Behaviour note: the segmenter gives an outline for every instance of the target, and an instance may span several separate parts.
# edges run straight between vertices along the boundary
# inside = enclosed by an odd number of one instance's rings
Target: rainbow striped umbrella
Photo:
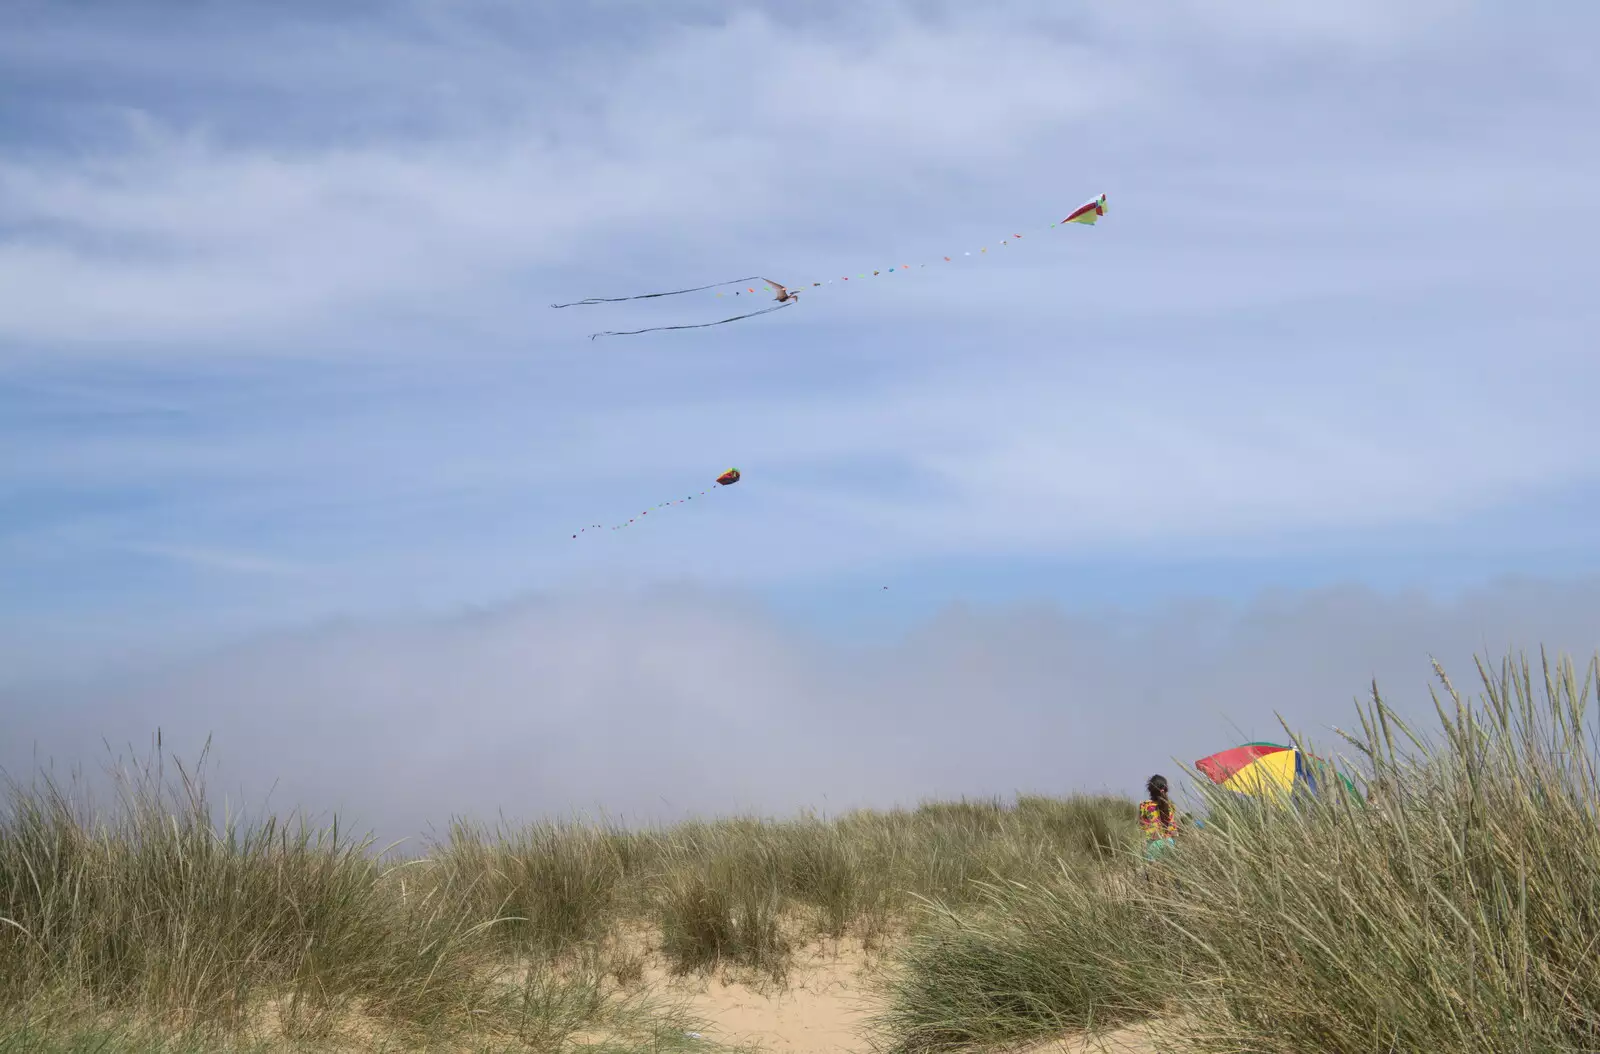
[[[1354,794],[1356,789],[1349,779],[1334,770],[1327,761],[1307,754],[1293,747],[1267,742],[1253,742],[1225,750],[1196,761],[1196,768],[1219,786],[1238,793],[1262,795],[1269,787],[1289,794],[1302,788],[1316,794],[1320,784],[1339,780]]]

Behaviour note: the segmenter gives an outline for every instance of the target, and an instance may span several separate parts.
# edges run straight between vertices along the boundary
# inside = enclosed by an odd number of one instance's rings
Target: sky
[[[1310,734],[1344,722],[1376,674],[1425,712],[1430,654],[1470,660],[1542,643],[1586,657],[1600,641],[1594,265],[1600,144],[1579,133],[1600,105],[1600,76],[1587,51],[1600,10],[1439,0],[910,3],[821,1],[792,11],[707,0],[529,5],[500,0],[78,5],[19,0],[0,11],[0,686],[6,770],[95,759],[108,742],[213,743],[226,786],[404,832],[448,814],[769,810],[910,802],[933,795],[1139,788],[1148,772],[1275,729],[1274,712]],[[796,285],[909,264],[910,270],[815,287],[792,310],[709,329],[588,340],[593,331],[710,321],[735,312],[711,293],[552,311],[549,304],[765,275]],[[629,530],[570,535],[700,491],[732,464],[745,478]],[[1095,227],[1048,225],[1102,192],[1109,212]]]

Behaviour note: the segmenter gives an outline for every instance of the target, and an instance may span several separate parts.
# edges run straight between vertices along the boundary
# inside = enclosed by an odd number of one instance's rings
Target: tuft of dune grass
[[[160,763],[117,773],[115,802],[107,811],[44,776],[28,787],[11,781],[0,826],[0,1050],[250,1050],[286,1044],[465,1049],[512,1041],[545,1044],[598,1024],[640,1035],[636,1019],[678,1021],[668,1011],[601,993],[595,970],[551,972],[532,962],[521,985],[501,979],[519,961],[496,931],[517,924],[491,871],[418,860],[383,865],[368,840],[352,838],[335,823],[324,829],[269,817],[251,828],[230,817],[217,826],[201,782],[180,765],[170,775]],[[550,916],[538,910],[540,950],[572,937],[585,913]],[[545,894],[562,884],[536,865],[518,880]],[[512,841],[510,858],[539,852]],[[571,860],[571,841],[552,860]]]
[[[1194,962],[1185,987],[1198,1050],[1367,1052],[1373,1050],[1600,1051],[1600,787],[1592,707],[1599,658],[1581,676],[1570,660],[1542,661],[1537,679],[1526,657],[1508,659],[1496,673],[1480,661],[1481,700],[1466,699],[1436,666],[1443,693],[1434,692],[1438,735],[1429,739],[1402,722],[1377,692],[1359,710],[1362,732],[1345,737],[1381,791],[1368,806],[1341,794],[1296,803],[1236,802],[1214,793],[1213,811],[1227,818],[1183,846],[1180,889],[1148,897]]]
[[[1062,859],[1108,859],[1129,846],[1136,810],[1125,800],[1101,797],[1058,800],[1025,796],[1012,805],[994,801],[929,803],[912,810],[854,812],[830,821],[811,816],[779,822],[745,817],[690,822],[664,829],[627,831],[604,824],[548,824],[492,832],[457,821],[432,854],[434,873],[472,882],[477,914],[502,916],[495,937],[509,950],[550,956],[603,939],[624,924],[657,929],[670,965],[681,972],[704,971],[720,963],[753,967],[779,980],[785,975],[793,944],[779,920],[794,923],[787,930],[838,938],[852,932],[870,942],[890,930],[915,897],[936,897],[955,904],[975,894],[976,882],[997,874],[1020,880],[1048,876]]]
[[[0,1052],[51,1043],[63,1049],[255,1049],[256,1045],[307,1044],[357,1049],[475,1049],[474,1043],[553,1050],[599,1028],[617,1050],[677,1019],[649,994],[637,934],[653,930],[669,967],[684,973],[740,965],[783,981],[797,942],[815,936],[881,938],[919,895],[959,904],[979,895],[975,880],[997,874],[1028,880],[1048,872],[1062,856],[1089,861],[1132,805],[1100,801],[943,802],[916,809],[770,821],[741,817],[645,830],[571,821],[489,829],[459,820],[419,858],[390,858],[337,824],[314,826],[301,817],[219,818],[204,792],[204,753],[193,771],[158,754],[152,762],[113,772],[116,793],[104,809],[75,781],[7,782],[0,824]]]
[[[1537,677],[1527,658],[1508,659],[1497,672],[1479,662],[1482,699],[1468,700],[1437,670],[1443,691],[1434,695],[1438,732],[1430,739],[1403,723],[1374,688],[1370,704],[1357,708],[1362,732],[1344,736],[1373,793],[1370,801],[1335,790],[1318,798],[1243,798],[1202,782],[1210,811],[1205,829],[1186,831],[1175,854],[1143,869],[1118,847],[1119,835],[1082,822],[1065,827],[1087,841],[1098,866],[1067,868],[1053,880],[995,882],[953,903],[936,902],[883,988],[887,1006],[876,1022],[884,1047],[899,1054],[967,1050],[1168,1015],[1168,1041],[1190,1052],[1366,1054],[1373,1051],[1575,1052],[1600,1050],[1600,752],[1592,712],[1600,656],[1580,674],[1569,660],[1542,660]]]
[[[1064,868],[1049,881],[1038,883],[999,882],[979,884],[977,899],[958,910],[932,901],[925,906],[926,919],[897,957],[900,967],[878,983],[885,1008],[873,1022],[883,1047],[893,1054],[970,1050],[1044,1039],[1064,1033],[1091,1030],[1147,1019],[1169,1003],[1165,955],[1171,943],[1161,927],[1135,899],[1109,891],[1104,877],[1080,868]]]
[[[270,816],[254,824],[215,815],[198,776],[180,765],[122,772],[109,810],[48,779],[7,786],[0,826],[0,1054],[15,1050],[263,1050],[308,1045],[346,1049],[669,1050],[685,1045],[683,1017],[649,993],[635,935],[653,930],[670,969],[686,973],[741,965],[783,981],[800,939],[878,934],[915,920],[884,981],[877,1039],[896,1054],[977,1049],[1168,1015],[1172,1041],[1187,1051],[1355,1054],[1375,1050],[1600,1051],[1600,752],[1591,710],[1600,666],[1522,659],[1479,668],[1483,697],[1468,700],[1440,670],[1432,737],[1402,723],[1375,688],[1346,744],[1372,798],[1239,799],[1206,785],[1210,823],[1184,834],[1176,853],[1148,869],[1137,864],[1136,808],[1125,799],[1021,797],[778,821],[741,817],[647,830],[569,822],[490,830],[459,821],[421,859],[387,860],[345,829]]]
[[[478,976],[485,955],[480,933],[494,921],[461,913],[457,888],[447,884],[423,896],[405,896],[366,851],[370,843],[350,838],[335,825],[323,831],[272,819],[248,831],[230,821],[217,831],[201,786],[180,766],[173,782],[147,768],[121,779],[117,809],[109,821],[94,821],[49,778],[30,788],[11,785],[0,858],[0,1005],[26,1005],[40,998],[127,1011],[155,1020],[203,1023],[229,1029],[243,1025],[254,991],[264,986],[281,993],[294,1024],[315,1030],[318,1018],[356,1000],[377,1015],[420,1025],[477,1005],[489,995]]]
[[[570,824],[537,824],[492,832],[458,819],[451,824],[447,841],[434,849],[433,881],[446,881],[473,892],[469,910],[482,918],[502,918],[495,932],[501,943],[511,949],[556,957],[574,947],[595,942],[610,931],[619,912],[622,882],[631,862],[617,833],[605,827]]]
[[[741,851],[723,851],[703,860],[690,859],[670,872],[660,893],[659,921],[662,951],[676,972],[707,971],[723,963],[752,967],[781,982],[787,974],[792,949],[781,928],[784,899],[764,846],[757,842]]]

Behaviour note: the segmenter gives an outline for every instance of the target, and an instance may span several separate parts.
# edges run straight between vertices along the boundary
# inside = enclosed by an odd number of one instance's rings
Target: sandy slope
[[[876,958],[865,953],[859,944],[829,942],[797,956],[785,988],[722,977],[690,981],[662,979],[669,989],[686,996],[693,1016],[707,1023],[708,1037],[727,1043],[758,1046],[775,1054],[806,1054],[826,1051],[832,1054],[865,1054],[869,1049],[862,1032],[874,1007],[863,990],[863,982],[879,965]]]
[[[646,971],[648,980],[687,1000],[694,1017],[706,1023],[706,1038],[728,1043],[755,1046],[775,1054],[871,1054],[866,1021],[875,1010],[864,984],[874,972],[884,968],[881,956],[868,954],[857,941],[826,942],[796,956],[786,989],[724,975],[692,979],[670,978],[653,960]],[[1157,1048],[1143,1029],[1124,1029],[1092,1041],[1072,1036],[1030,1046],[1019,1054],[1076,1054],[1101,1050],[1112,1054],[1155,1054]]]

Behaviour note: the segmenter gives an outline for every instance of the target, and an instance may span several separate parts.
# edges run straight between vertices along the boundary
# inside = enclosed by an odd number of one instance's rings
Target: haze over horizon
[[[404,833],[457,812],[537,816],[590,807],[636,815],[829,808],[1030,790],[1136,792],[1147,774],[1276,729],[1274,711],[1325,745],[1375,677],[1408,713],[1427,715],[1430,653],[1472,690],[1472,656],[1547,645],[1585,662],[1600,642],[1594,266],[1600,145],[1577,133],[1600,104],[1600,74],[1582,43],[1600,29],[1600,10],[1526,11],[1470,0],[1255,4],[1229,0],[813,4],[777,20],[748,4],[619,0],[541,12],[500,0],[205,8],[146,0],[110,9],[29,1],[0,11],[0,687],[0,767],[24,775],[38,756],[93,765],[109,740],[194,749],[214,732],[221,785]],[[588,341],[591,331],[711,320],[732,312],[710,295],[551,311],[549,303],[675,288],[758,271],[795,281],[950,256],[956,263],[814,290],[794,309],[718,328]],[[703,488],[729,464],[745,478],[703,506],[672,506],[630,531],[569,536]],[[996,246],[1106,192],[1105,220]]]

